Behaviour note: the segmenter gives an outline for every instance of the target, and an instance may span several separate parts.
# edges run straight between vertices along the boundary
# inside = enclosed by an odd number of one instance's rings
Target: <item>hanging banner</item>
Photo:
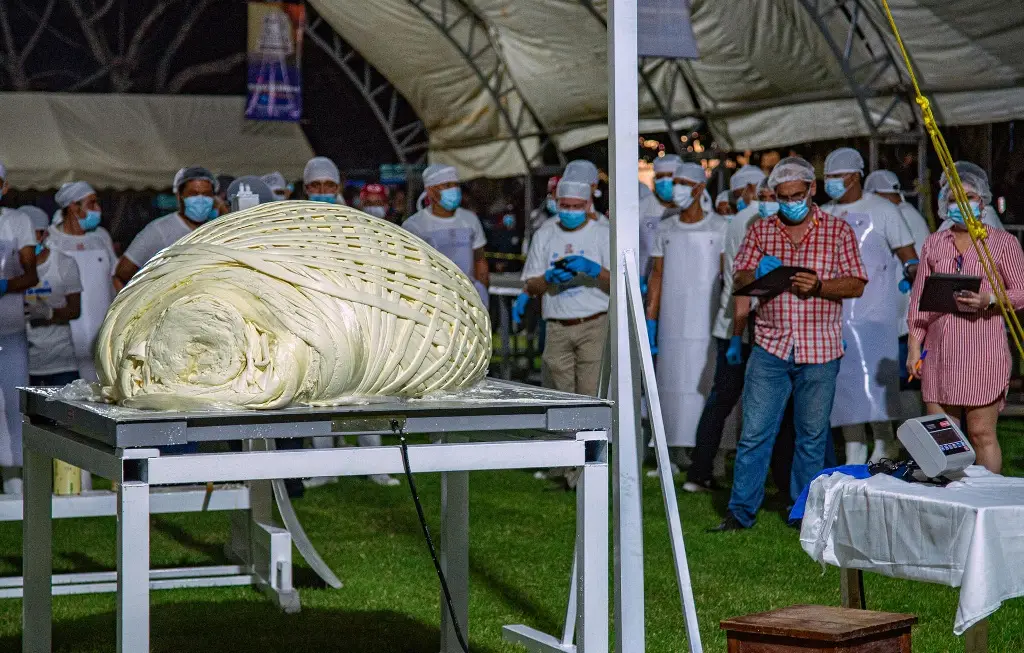
[[[301,71],[301,50],[305,16],[305,5],[289,2],[250,2],[248,6],[248,97],[245,114],[246,118],[255,120],[300,121],[302,114]]]

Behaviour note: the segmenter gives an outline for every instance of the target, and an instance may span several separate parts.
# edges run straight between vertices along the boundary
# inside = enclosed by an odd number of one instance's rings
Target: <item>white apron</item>
[[[472,280],[486,308],[489,306],[489,297],[488,290],[474,278],[474,250],[473,246],[474,232],[471,227],[456,227],[447,229],[440,229],[429,232],[424,239],[429,244],[451,260]]]
[[[114,262],[109,259],[109,252],[102,249],[88,249],[84,250],[71,250],[62,252],[74,259],[78,267],[82,284],[81,303],[81,316],[70,323],[73,344],[80,377],[88,381],[98,381],[94,360],[94,341],[114,296],[111,280],[111,272]]]
[[[657,339],[659,351],[656,374],[665,424],[668,445],[674,447],[695,447],[696,428],[713,382],[716,354],[711,332],[720,292],[719,257],[723,249],[724,233],[710,230],[695,229],[674,231],[665,238],[661,303]]]
[[[874,224],[869,214],[860,212],[840,215],[855,231],[868,280],[861,298],[843,300],[843,338],[847,346],[836,380],[836,390],[831,419],[832,427],[900,419],[898,342],[899,324],[903,303],[898,287],[902,274],[902,265],[889,248],[880,226]]]

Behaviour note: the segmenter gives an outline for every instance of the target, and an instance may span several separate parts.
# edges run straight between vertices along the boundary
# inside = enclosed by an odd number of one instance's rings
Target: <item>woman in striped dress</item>
[[[969,438],[977,454],[977,462],[996,474],[1001,470],[1002,458],[996,430],[998,416],[1005,402],[1011,364],[1011,359],[1003,318],[965,226],[965,221],[947,185],[939,193],[939,216],[953,221],[954,228],[934,233],[927,238],[921,252],[921,262],[913,287],[909,318],[909,351],[907,367],[913,373],[919,363],[923,397],[929,414],[945,413],[958,421],[965,419]],[[988,227],[987,244],[1010,301],[1016,311],[1024,308],[1024,253],[1015,237],[1004,231]],[[920,311],[918,307],[925,280],[933,273],[973,275],[983,277],[979,293],[964,291],[956,297],[959,312],[946,314]],[[992,199],[987,180],[966,171],[959,171],[975,217],[979,217]],[[922,349],[927,352],[922,361]]]

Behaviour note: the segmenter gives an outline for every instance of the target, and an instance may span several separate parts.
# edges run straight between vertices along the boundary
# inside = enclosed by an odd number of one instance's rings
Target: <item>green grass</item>
[[[439,602],[437,583],[406,486],[381,489],[363,480],[351,478],[309,493],[296,506],[310,537],[346,585],[340,590],[325,589],[299,561],[295,573],[303,604],[300,615],[282,615],[253,588],[160,591],[152,593],[152,651],[216,651],[223,652],[310,651],[437,653]],[[471,475],[471,642],[474,652],[522,650],[501,641],[501,625],[521,622],[557,635],[563,618],[574,529],[574,497],[532,479],[526,471]],[[703,530],[717,522],[725,497],[680,495],[680,506],[703,641],[707,651],[725,651],[725,640],[717,625],[722,618],[801,603],[838,604],[839,577],[835,569],[822,570],[799,549],[797,531],[786,528],[780,516],[781,502],[772,495],[757,527],[749,532],[712,535]],[[683,651],[686,644],[659,489],[655,480],[644,479],[648,651]],[[917,614],[921,620],[914,633],[915,652],[963,651],[962,641],[951,634],[958,590],[940,586],[900,581],[869,574],[866,578],[868,608]],[[152,543],[153,567],[220,562],[227,531],[226,514],[154,516]],[[115,605],[114,594],[55,598],[54,650],[80,653],[114,650]],[[114,519],[61,520],[54,526],[57,571],[112,569],[115,562]],[[1024,651],[1024,601],[1010,600],[991,618],[991,651]],[[20,650],[20,600],[1,600],[0,605],[0,652]],[[0,574],[17,573],[20,565],[20,524],[0,524]],[[1007,420],[1001,430],[1009,473],[1024,472],[1024,425]],[[439,487],[437,475],[421,475],[417,479],[432,528],[437,530]]]

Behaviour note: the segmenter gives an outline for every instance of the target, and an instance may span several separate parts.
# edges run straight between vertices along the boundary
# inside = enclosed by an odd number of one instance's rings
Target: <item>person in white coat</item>
[[[913,280],[918,262],[913,237],[900,211],[890,202],[872,193],[865,193],[862,186],[863,158],[855,149],[841,148],[829,154],[825,162],[825,191],[834,200],[822,207],[823,211],[843,220],[854,229],[869,281],[861,297],[845,300],[843,308],[843,337],[846,348],[836,381],[836,390],[831,419],[832,427],[841,427],[846,444],[846,464],[862,464],[868,461],[868,448],[865,424],[870,424],[877,445],[871,455],[872,462],[899,454],[890,420],[909,417],[899,395],[900,362],[899,357],[899,325],[905,301],[900,290]]]
[[[81,316],[71,322],[70,326],[79,376],[89,381],[97,381],[97,375],[93,360],[94,341],[114,295],[114,289],[111,278],[115,271],[117,259],[110,234],[100,225],[102,214],[96,191],[85,181],[65,183],[56,194],[55,199],[61,211],[62,221],[49,227],[46,239],[48,248],[62,253],[75,261],[80,277],[85,282],[81,291]]]
[[[28,350],[23,294],[38,283],[35,254],[36,241],[30,217],[19,211],[4,207],[0,211],[0,372],[0,391],[2,391],[4,415],[0,422],[0,474],[3,478],[4,494],[20,494],[22,489],[21,474],[22,456],[20,403],[17,388],[28,384]],[[9,190],[8,174],[5,167],[0,163],[0,198]]]
[[[711,332],[718,305],[721,283],[721,260],[728,220],[716,214],[707,212],[700,201],[706,190],[706,177],[702,167],[695,163],[682,163],[674,175],[680,182],[674,190],[680,213],[661,222],[652,256],[653,264],[648,287],[647,323],[652,350],[658,354],[657,375],[668,444],[676,460],[680,460],[681,448],[695,446],[696,427],[712,385],[716,354]],[[673,475],[679,472],[673,461]]]
[[[654,178],[654,191],[640,201],[640,228],[639,271],[641,278],[641,288],[646,292],[651,263],[651,253],[654,247],[657,234],[658,226],[663,218],[670,213],[678,213],[678,208],[672,198],[675,185],[674,178],[675,172],[681,162],[679,155],[669,154],[656,159],[653,164]]]

